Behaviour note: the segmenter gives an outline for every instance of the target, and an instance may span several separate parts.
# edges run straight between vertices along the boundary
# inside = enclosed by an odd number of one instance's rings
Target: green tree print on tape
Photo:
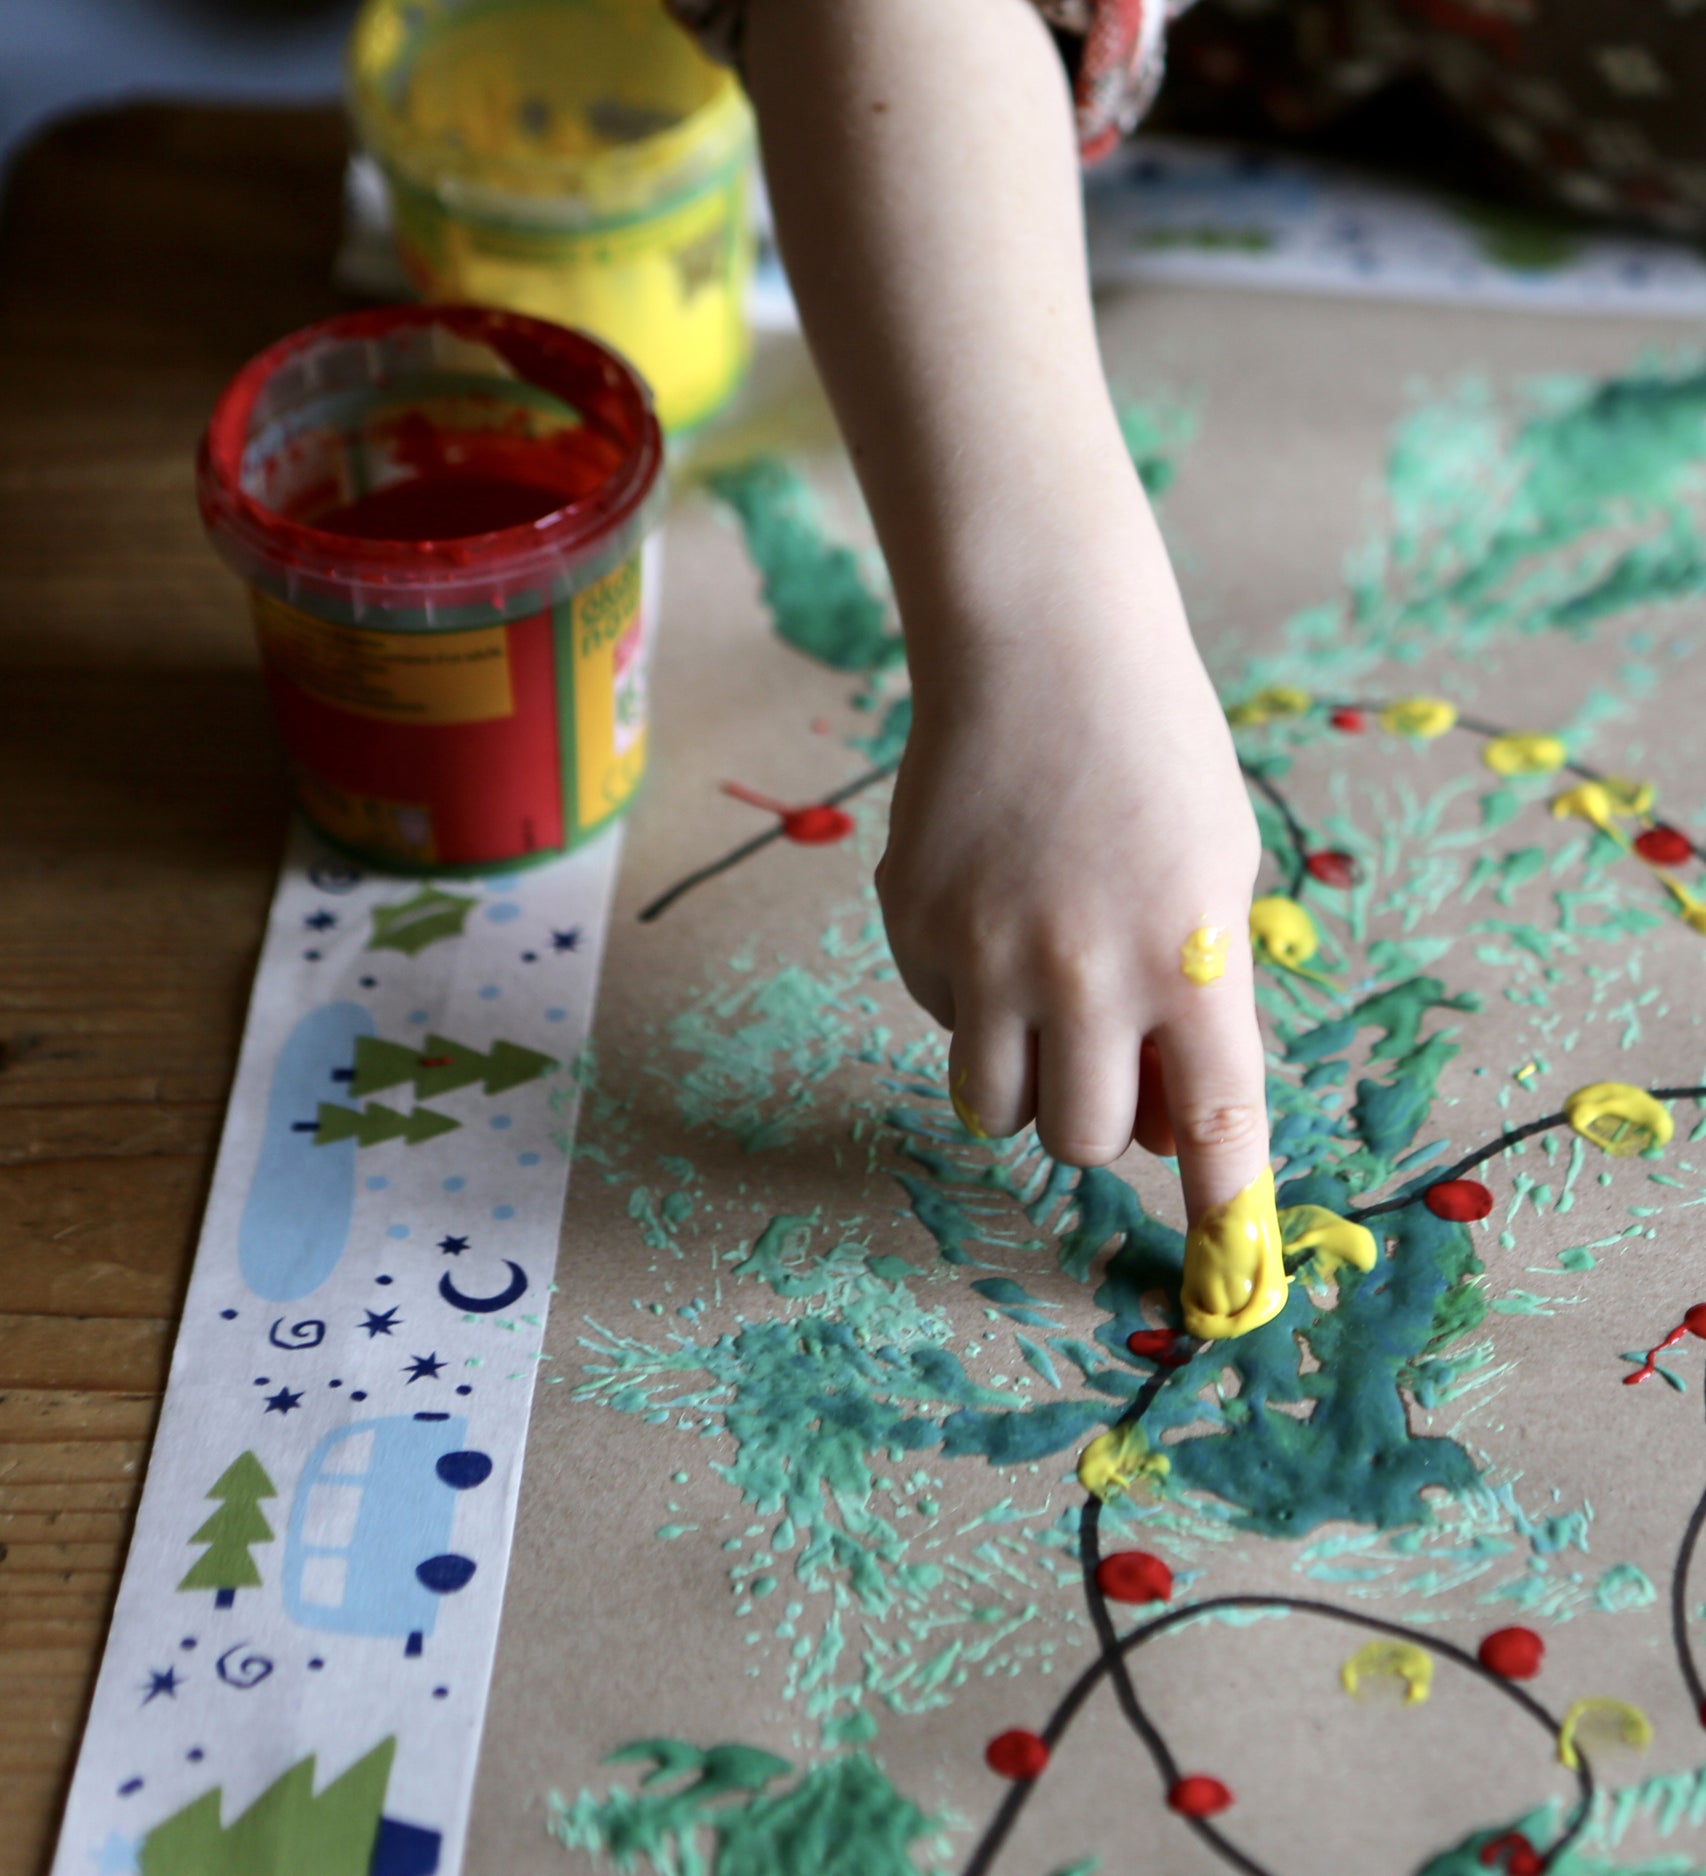
[[[216,1786],[150,1831],[142,1842],[138,1876],[369,1876],[396,1739],[387,1738],[316,1795],[313,1789],[316,1760],[312,1754],[294,1764],[228,1826],[221,1825],[222,1788]]]
[[[272,1542],[275,1536],[259,1506],[260,1500],[277,1496],[276,1488],[252,1452],[245,1451],[226,1469],[205,1496],[222,1504],[195,1532],[189,1542],[209,1546],[178,1585],[180,1591],[214,1590],[216,1608],[230,1608],[239,1589],[259,1587],[263,1578],[250,1552],[253,1545]]]

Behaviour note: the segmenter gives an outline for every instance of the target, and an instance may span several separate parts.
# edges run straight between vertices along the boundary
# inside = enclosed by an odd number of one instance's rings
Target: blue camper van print
[[[493,1470],[489,1455],[464,1448],[467,1420],[442,1413],[421,1413],[364,1420],[331,1432],[314,1447],[297,1482],[286,1534],[282,1584],[286,1614],[300,1626],[365,1636],[406,1638],[406,1654],[417,1655],[434,1626],[440,1598],[463,1588],[476,1572],[473,1559],[449,1551],[457,1493],[482,1485]]]

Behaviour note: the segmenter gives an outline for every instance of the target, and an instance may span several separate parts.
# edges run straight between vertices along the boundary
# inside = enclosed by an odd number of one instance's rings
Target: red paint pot
[[[989,1742],[985,1751],[985,1760],[989,1767],[1000,1776],[1019,1782],[1029,1781],[1040,1775],[1049,1762],[1050,1751],[1045,1741],[1031,1730],[1014,1728],[1002,1733]]]
[[[1659,824],[1644,831],[1635,837],[1633,844],[1636,851],[1643,859],[1656,866],[1677,866],[1685,864],[1693,857],[1692,843],[1681,832],[1667,825]]]
[[[469,306],[388,308],[336,317],[284,339],[244,367],[220,398],[202,445],[197,483],[201,512],[214,545],[249,585],[266,681],[305,815],[332,841],[381,866],[444,873],[543,858],[579,844],[621,812],[643,777],[647,752],[645,679],[653,598],[644,547],[662,503],[662,441],[647,389],[619,357],[586,336],[527,317]]]
[[[1472,1179],[1460,1178],[1440,1182],[1429,1188],[1424,1195],[1424,1203],[1429,1211],[1441,1219],[1453,1222],[1475,1222],[1488,1216],[1493,1208],[1493,1195],[1485,1185]]]

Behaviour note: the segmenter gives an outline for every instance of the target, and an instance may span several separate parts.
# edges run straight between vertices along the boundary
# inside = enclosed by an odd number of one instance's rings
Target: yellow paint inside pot
[[[754,131],[734,74],[709,63],[654,0],[366,0],[351,37],[349,96],[357,132],[386,175],[401,256],[421,292],[432,301],[469,301],[530,314],[587,331],[619,350],[649,382],[664,427],[680,432],[711,416],[739,383],[750,351],[744,305],[754,252],[749,209]]]

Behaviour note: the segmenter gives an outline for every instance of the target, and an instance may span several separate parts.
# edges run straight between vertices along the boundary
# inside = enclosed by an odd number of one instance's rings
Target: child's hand
[[[953,1030],[950,1084],[965,1124],[999,1137],[1036,1120],[1041,1142],[1055,1158],[1085,1166],[1113,1161],[1134,1138],[1157,1154],[1177,1153],[1193,1220],[1257,1182],[1269,1164],[1262,1049],[1255,1018],[1247,918],[1260,851],[1257,833],[1224,718],[1180,617],[1137,621],[1103,591],[1061,595],[1013,636],[985,629],[968,661],[922,675],[914,730],[897,783],[888,850],[877,877],[900,975],[923,1006]],[[1186,1273],[1187,1326],[1196,1334],[1237,1333],[1272,1314],[1285,1293],[1276,1233],[1195,1256]],[[1225,968],[1206,983],[1186,974],[1186,957],[1211,970],[1219,955]]]

